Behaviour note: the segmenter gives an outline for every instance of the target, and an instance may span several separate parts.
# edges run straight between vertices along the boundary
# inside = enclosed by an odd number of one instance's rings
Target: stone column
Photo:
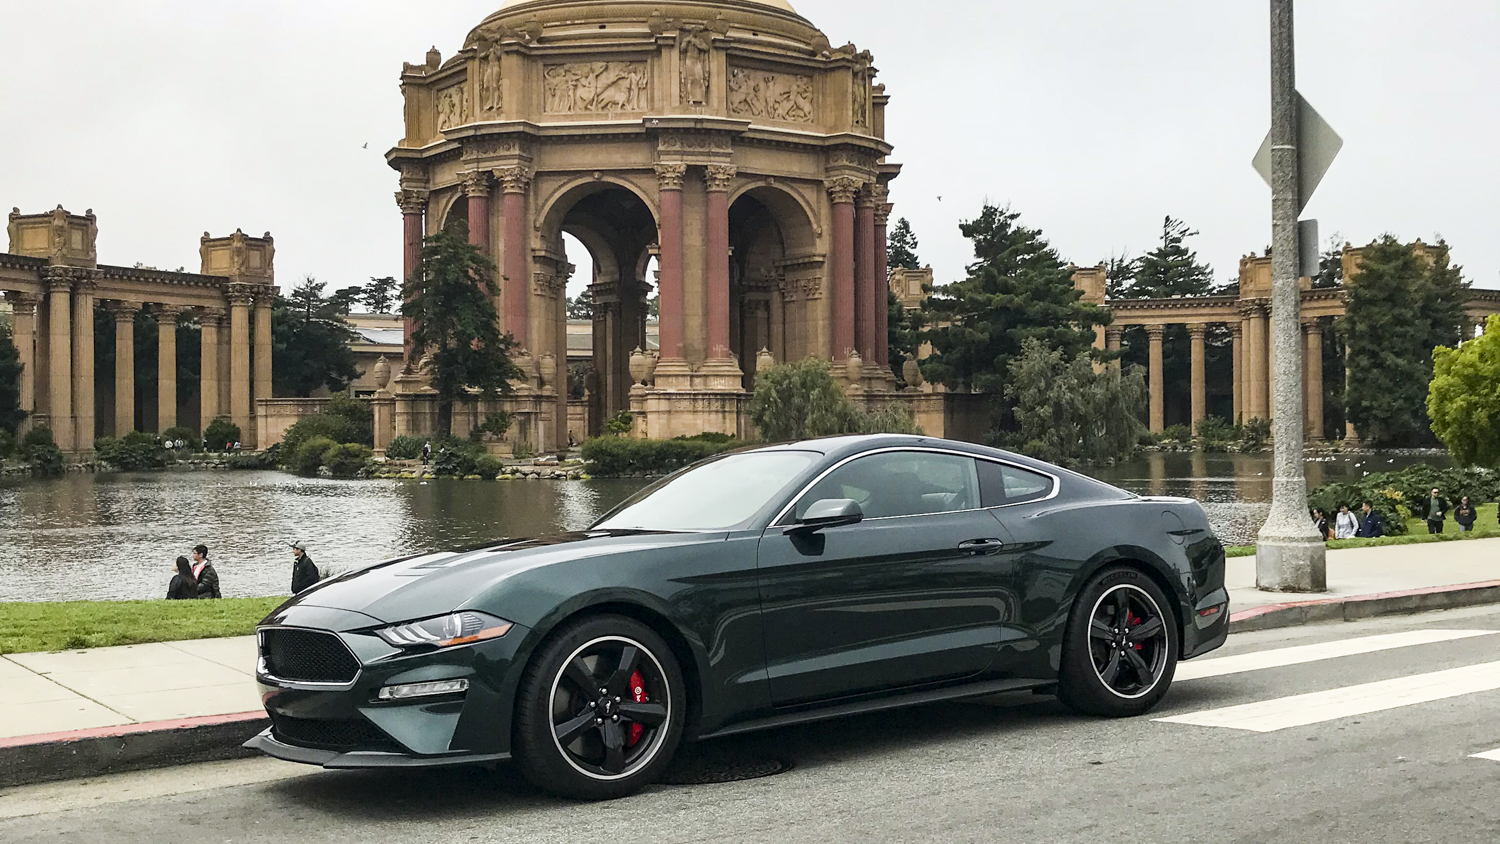
[[[1305,341],[1305,373],[1307,437],[1309,441],[1324,441],[1323,331],[1322,324],[1317,318],[1302,322]]]
[[[659,315],[660,351],[662,359],[681,361],[684,356],[684,261],[683,186],[688,166],[678,163],[656,164],[656,173],[659,181],[661,216],[658,263],[659,275]]]
[[[503,296],[505,308],[505,328],[514,338],[519,349],[529,349],[530,290],[531,286],[529,244],[526,221],[527,197],[532,177],[531,171],[524,167],[509,167],[495,173],[503,182],[503,209],[504,217]]]
[[[866,364],[878,362],[876,344],[876,273],[877,265],[875,249],[877,199],[869,185],[856,198],[855,249],[855,324],[856,346]]]
[[[133,303],[115,302],[111,308],[114,319],[116,341],[115,346],[115,394],[114,401],[115,435],[121,438],[135,430],[135,395],[134,326],[139,307]]]
[[[1149,339],[1149,385],[1150,407],[1149,419],[1151,432],[1159,434],[1165,430],[1165,396],[1163,342],[1165,327],[1161,325],[1151,325],[1146,328]]]
[[[1191,367],[1191,426],[1196,437],[1199,426],[1207,416],[1206,351],[1206,340],[1207,324],[1194,324],[1188,326],[1190,341]]]
[[[1229,327],[1232,337],[1232,362],[1233,422],[1237,424],[1241,423],[1245,415],[1245,368],[1244,345],[1244,323],[1237,321],[1229,323]]]
[[[250,310],[252,294],[246,286],[232,284],[229,293],[230,309],[230,414],[232,422],[240,428],[242,437],[248,437],[252,418],[250,353],[251,349],[250,332]]]
[[[161,306],[157,313],[158,327],[158,434],[177,425],[177,407],[178,403],[177,382],[177,322],[181,310],[170,306]]]
[[[875,238],[876,264],[876,281],[875,300],[876,320],[875,331],[876,358],[883,370],[889,370],[889,303],[888,228],[889,217],[893,210],[893,205],[888,202],[889,189],[882,184],[876,189]]]
[[[855,218],[855,198],[862,186],[860,180],[850,177],[840,177],[825,182],[833,204],[832,214],[833,228],[830,260],[832,271],[831,312],[833,325],[831,334],[832,342],[831,354],[834,360],[845,360],[856,347]]]
[[[737,173],[736,167],[725,165],[709,165],[706,171],[707,197],[707,287],[706,291],[707,319],[707,349],[709,359],[727,359],[731,357],[730,340],[730,256],[729,227],[729,192]],[[752,358],[756,349],[750,349],[748,353]]]
[[[35,412],[35,395],[36,365],[35,340],[37,299],[29,295],[7,292],[4,298],[12,305],[14,318],[13,341],[17,348],[22,369],[20,374],[19,393],[20,409],[28,413]]]
[[[1108,364],[1115,372],[1119,372],[1123,366],[1118,355],[1122,348],[1123,329],[1115,327],[1106,327],[1105,331],[1106,341],[1105,349],[1115,357]]]
[[[254,377],[252,406],[251,411],[254,416],[253,400],[273,398],[273,358],[272,315],[274,300],[272,288],[264,287],[256,291],[254,306]]]
[[[200,314],[201,337],[200,435],[204,432],[213,421],[223,414],[219,399],[220,394],[219,363],[220,325],[225,312],[215,309],[206,309]],[[222,443],[209,445],[222,447]]]
[[[64,267],[50,267],[47,271],[49,293],[48,298],[48,333],[49,387],[50,406],[48,410],[52,430],[57,444],[62,451],[75,451],[74,424],[73,420],[71,299],[72,285],[71,271]]]
[[[1345,429],[1345,443],[1351,445],[1357,445],[1360,441],[1355,424],[1349,420],[1347,405],[1345,411],[1346,424]],[[1345,346],[1344,362],[1345,366],[1345,382],[1344,387],[1347,395],[1348,378],[1353,366],[1352,352],[1349,347]]]
[[[784,291],[778,286],[772,288],[770,303],[769,330],[770,336],[769,349],[777,362],[787,362],[787,358],[785,342],[785,304]]]
[[[77,451],[90,451],[96,438],[95,361],[94,283],[92,279],[80,279],[75,285],[73,299],[72,343],[73,361],[73,404],[75,419],[75,440]]]
[[[1268,412],[1268,378],[1269,370],[1266,323],[1263,311],[1259,306],[1252,305],[1246,323],[1246,376],[1245,381],[1247,418],[1266,419]]]
[[[403,275],[401,281],[404,301],[409,300],[408,288],[416,278],[420,267],[420,258],[424,233],[424,218],[429,196],[426,191],[407,190],[396,193],[397,201],[403,213]],[[416,327],[410,318],[403,318],[404,340],[404,359],[408,369],[415,367],[411,337]]]
[[[492,174],[486,171],[471,171],[464,174],[464,185],[468,208],[468,241],[488,257],[492,257],[491,246],[490,196],[493,179]]]

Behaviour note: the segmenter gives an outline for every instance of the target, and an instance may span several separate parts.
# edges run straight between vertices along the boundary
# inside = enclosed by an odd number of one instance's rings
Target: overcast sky
[[[99,214],[101,261],[197,270],[200,233],[274,232],[281,285],[311,274],[334,288],[400,272],[400,216],[392,197],[397,181],[382,156],[402,135],[398,71],[435,44],[448,57],[499,0],[364,0],[352,2],[177,0],[0,0],[0,126],[0,206],[36,213],[61,205]],[[1269,127],[1268,16],[1266,0],[792,0],[836,45],[851,41],[873,52],[892,99],[887,132],[905,169],[893,192],[899,216],[910,217],[940,283],[960,277],[971,253],[956,227],[987,201],[1010,205],[1047,234],[1066,259],[1085,265],[1151,248],[1170,213],[1203,232],[1193,245],[1223,281],[1235,277],[1238,257],[1269,244],[1269,192],[1248,163]],[[1500,2],[1489,0],[1302,0],[1298,13],[1299,88],[1347,142],[1306,215],[1357,244],[1389,231],[1405,239],[1446,237],[1476,285],[1500,288],[1500,168],[1494,151],[1500,147]]]

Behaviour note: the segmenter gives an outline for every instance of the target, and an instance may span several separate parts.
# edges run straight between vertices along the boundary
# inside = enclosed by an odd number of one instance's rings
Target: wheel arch
[[[1111,567],[1128,567],[1139,571],[1154,582],[1173,604],[1173,610],[1178,622],[1177,631],[1179,654],[1184,651],[1187,626],[1191,621],[1190,612],[1191,606],[1181,583],[1173,580],[1171,567],[1157,555],[1145,548],[1134,546],[1114,547],[1098,555],[1080,570],[1080,575],[1072,588],[1072,600],[1076,601],[1084,586],[1105,569]]]

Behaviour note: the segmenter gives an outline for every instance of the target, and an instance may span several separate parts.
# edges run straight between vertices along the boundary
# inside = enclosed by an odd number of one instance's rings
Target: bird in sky
[[[368,149],[368,142],[366,142],[362,147],[362,149]]]

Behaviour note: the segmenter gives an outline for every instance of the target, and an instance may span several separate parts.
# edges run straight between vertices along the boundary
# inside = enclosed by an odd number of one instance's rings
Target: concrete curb
[[[1274,604],[1236,613],[1231,616],[1230,633],[1239,633],[1334,621],[1352,621],[1387,615],[1395,615],[1500,603],[1500,580],[1478,583],[1433,587],[1415,590]]]
[[[0,739],[0,788],[184,764],[253,756],[257,753],[242,748],[241,744],[270,725],[265,711],[245,713],[111,727],[61,733]]]

